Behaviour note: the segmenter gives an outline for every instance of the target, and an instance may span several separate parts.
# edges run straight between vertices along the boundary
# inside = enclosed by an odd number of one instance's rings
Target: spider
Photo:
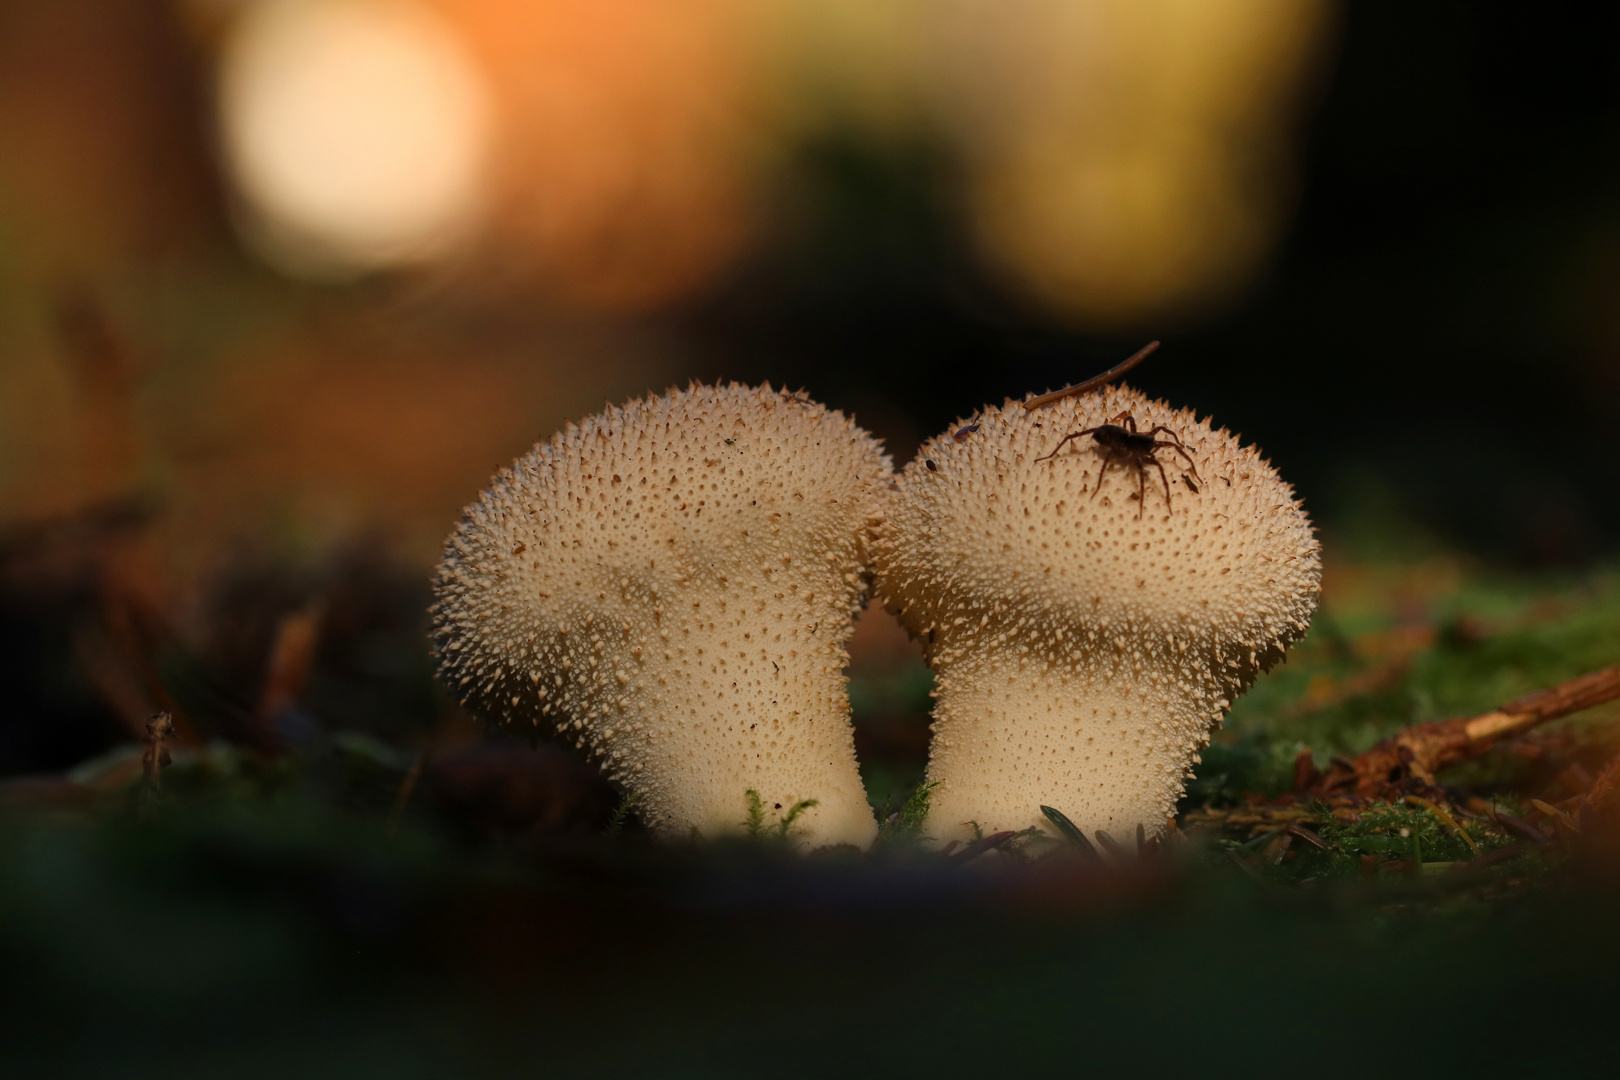
[[[1069,442],[1089,434],[1104,451],[1104,462],[1091,498],[1095,498],[1110,467],[1117,461],[1136,468],[1139,474],[1138,519],[1142,517],[1145,501],[1145,469],[1150,464],[1159,470],[1165,489],[1167,509],[1171,506],[1170,486],[1162,464],[1156,458],[1156,450],[1168,448],[1180,453],[1187,462],[1194,478],[1199,479],[1194,462],[1178,434],[1163,425],[1159,425],[1147,433],[1138,433],[1134,416],[1122,412],[1110,422],[1064,436],[1051,453],[1035,460],[1039,462],[1052,459]],[[1169,436],[1169,440],[1160,440],[1155,437],[1162,432]]]

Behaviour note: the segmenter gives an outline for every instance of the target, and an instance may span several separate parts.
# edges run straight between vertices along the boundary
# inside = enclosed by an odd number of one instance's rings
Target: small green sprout
[[[611,817],[606,830],[607,835],[615,835],[621,832],[622,828],[630,813],[641,800],[641,792],[629,793],[623,798]]]
[[[874,846],[895,843],[914,843],[922,839],[922,828],[928,814],[931,796],[939,782],[924,782],[909,794],[899,810],[892,814],[883,822]]]
[[[785,815],[779,815],[777,821],[767,826],[762,799],[756,790],[748,789],[745,793],[748,808],[747,815],[742,824],[747,835],[752,838],[767,837],[775,839],[786,839],[793,824],[804,811],[819,805],[819,799],[801,799],[790,807]],[[780,803],[775,808],[780,810]]]

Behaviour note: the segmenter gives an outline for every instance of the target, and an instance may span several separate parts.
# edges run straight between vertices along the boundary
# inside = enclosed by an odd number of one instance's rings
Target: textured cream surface
[[[747,815],[747,790],[761,795],[767,825],[802,799],[820,801],[797,820],[793,836],[813,843],[870,842],[876,827],[857,772],[844,673],[853,618],[865,598],[867,534],[880,515],[892,471],[880,445],[843,415],[795,394],[736,386],[699,386],[610,409],[543,442],[497,477],[449,539],[436,582],[433,628],[441,676],[479,713],[517,725],[550,724],[595,754],[611,776],[641,796],[637,812],[667,836],[735,831]]]
[[[1292,490],[1257,452],[1227,432],[1125,386],[1111,386],[1029,412],[1020,402],[986,409],[926,443],[898,479],[899,490],[875,546],[879,592],[909,630],[923,640],[937,678],[929,778],[939,783],[931,800],[928,834],[943,839],[967,837],[974,821],[985,831],[1049,826],[1038,807],[1055,806],[1089,834],[1102,829],[1123,840],[1141,823],[1150,836],[1163,829],[1201,748],[1231,702],[1305,630],[1319,594],[1319,546]],[[1105,452],[1089,435],[1071,441],[1051,460],[1037,462],[1070,433],[1113,421],[1130,414],[1143,433],[1162,423],[1184,441],[1202,484],[1173,449],[1156,451],[1172,489],[1169,503],[1157,468],[1148,466],[1141,500],[1138,469],[1115,460],[1098,488]]]

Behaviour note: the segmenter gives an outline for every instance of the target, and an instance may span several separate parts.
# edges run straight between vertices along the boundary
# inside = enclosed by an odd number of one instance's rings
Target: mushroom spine
[[[1269,462],[1228,432],[1124,386],[1114,386],[1028,410],[1020,401],[985,409],[927,442],[897,479],[898,490],[876,544],[877,586],[887,606],[923,644],[937,681],[928,779],[935,782],[927,828],[938,839],[969,837],[973,823],[985,831],[1045,826],[1040,805],[1056,806],[1085,831],[1129,835],[1140,824],[1150,836],[1162,831],[1209,736],[1233,701],[1306,630],[1320,589],[1319,546],[1300,503]],[[1126,423],[1145,433],[1161,425],[1184,445],[1185,455],[1167,448],[1125,461],[1103,441],[1121,442],[1124,429],[1060,441],[1083,429]]]
[[[565,429],[500,472],[450,536],[435,581],[432,632],[441,678],[478,712],[511,725],[545,725],[594,754],[612,778],[639,796],[638,810],[657,832],[671,836],[738,830],[756,790],[767,813],[816,799],[799,817],[793,834],[815,843],[868,842],[876,827],[857,772],[845,679],[846,645],[867,592],[869,539],[891,482],[891,465],[878,442],[843,415],[798,395],[735,385],[691,387],[617,406]]]

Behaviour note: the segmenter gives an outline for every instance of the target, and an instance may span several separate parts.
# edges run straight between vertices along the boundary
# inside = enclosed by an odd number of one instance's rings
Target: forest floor
[[[297,605],[269,578],[237,589],[230,610],[276,613],[254,632],[216,632],[268,656],[251,680],[223,649],[154,648],[149,667],[174,694],[175,727],[141,731],[70,769],[0,782],[0,1054],[28,1074],[299,1075],[820,1075],[853,1068],[952,1075],[998,1064],[1148,1065],[1223,1074],[1277,1067],[1349,1075],[1395,1060],[1437,1071],[1532,1065],[1576,1070],[1600,1053],[1620,957],[1620,799],[1610,799],[1620,735],[1620,687],[1556,700],[1526,698],[1620,664],[1620,572],[1609,566],[1552,576],[1497,572],[1439,550],[1415,557],[1330,562],[1323,607],[1306,639],[1239,702],[1209,748],[1165,838],[1082,837],[1056,812],[1049,831],[942,848],[921,836],[928,673],[889,628],[857,641],[851,691],[866,778],[884,829],[874,848],[803,852],[767,826],[751,838],[656,845],[586,764],[555,746],[484,735],[431,688],[411,587],[330,574]],[[1505,734],[1470,742],[1440,737],[1482,716]]]

